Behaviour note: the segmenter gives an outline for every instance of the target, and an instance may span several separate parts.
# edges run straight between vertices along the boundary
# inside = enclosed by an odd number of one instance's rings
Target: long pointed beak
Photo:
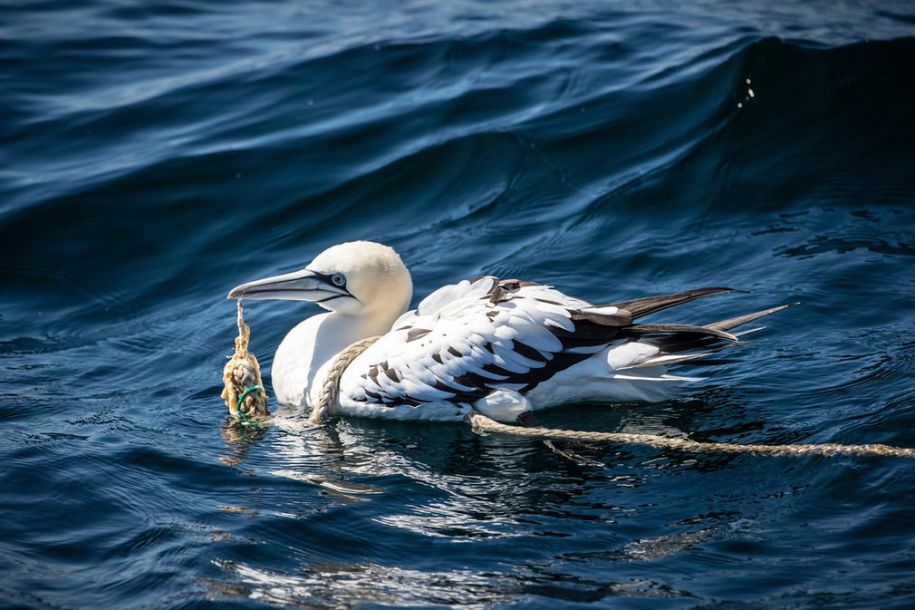
[[[227,299],[236,299],[263,300],[270,299],[310,301],[320,303],[342,297],[352,296],[345,288],[334,285],[329,277],[331,276],[305,269],[290,273],[261,279],[240,285],[232,289],[227,295]]]

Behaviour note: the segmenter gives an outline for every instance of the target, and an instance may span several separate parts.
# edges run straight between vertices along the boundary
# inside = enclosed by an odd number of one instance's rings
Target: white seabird
[[[399,419],[460,420],[472,409],[504,423],[529,422],[532,411],[576,401],[656,401],[670,398],[680,384],[698,379],[668,374],[665,366],[698,358],[738,339],[729,330],[784,309],[785,305],[701,326],[681,324],[639,324],[636,319],[708,295],[733,291],[728,288],[709,288],[598,305],[567,295],[550,286],[525,281],[484,276],[440,288],[421,301],[415,310],[407,311],[412,295],[412,280],[407,269],[394,249],[374,242],[358,241],[336,245],[324,251],[302,270],[242,284],[228,293],[230,299],[278,299],[311,301],[330,311],[301,321],[285,336],[274,356],[271,376],[277,402],[303,407],[315,405],[332,358],[355,341],[377,335],[382,337],[352,362],[341,377],[338,410],[340,414]]]

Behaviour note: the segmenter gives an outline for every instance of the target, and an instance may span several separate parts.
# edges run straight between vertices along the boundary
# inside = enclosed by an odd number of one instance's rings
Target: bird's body
[[[355,341],[378,334],[380,338],[349,365],[340,379],[339,414],[399,419],[458,420],[474,409],[495,419],[511,422],[528,412],[562,404],[585,401],[655,401],[670,398],[679,386],[696,378],[669,375],[664,365],[697,358],[737,338],[726,331],[781,309],[775,308],[704,326],[669,324],[637,324],[636,318],[707,295],[731,291],[725,288],[710,288],[598,306],[542,284],[487,276],[440,288],[421,301],[415,310],[405,311],[412,287],[408,272],[392,249],[369,242],[353,242],[328,249],[304,270],[239,286],[229,294],[234,298],[292,298],[317,302],[332,312],[313,316],[295,326],[281,342],[273,361],[272,381],[278,402],[306,407],[315,405],[334,356]]]

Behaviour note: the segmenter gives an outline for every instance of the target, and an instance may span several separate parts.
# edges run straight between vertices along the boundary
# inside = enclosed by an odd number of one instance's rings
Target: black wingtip
[[[645,297],[616,303],[614,305],[631,313],[633,319],[654,313],[704,297],[719,294],[744,292],[728,287],[707,287],[675,293]]]

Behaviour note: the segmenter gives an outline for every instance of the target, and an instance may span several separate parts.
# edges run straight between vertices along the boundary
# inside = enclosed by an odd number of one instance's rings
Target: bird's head
[[[412,282],[410,274],[397,253],[391,247],[368,241],[354,241],[333,246],[324,251],[303,269],[289,273],[253,281],[235,287],[228,294],[228,299],[248,299],[252,300],[273,299],[311,301],[326,309],[345,315],[381,315],[397,317],[407,309],[412,295]]]

